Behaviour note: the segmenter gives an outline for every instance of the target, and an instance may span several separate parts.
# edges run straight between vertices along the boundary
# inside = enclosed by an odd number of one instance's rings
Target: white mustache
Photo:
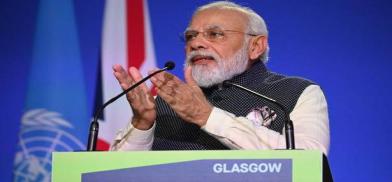
[[[188,54],[186,60],[186,65],[188,65],[188,66],[192,64],[191,60],[195,57],[198,56],[206,56],[211,57],[215,60],[214,61],[218,62],[220,59],[218,55],[216,53],[208,51],[203,51],[199,50],[197,51],[193,51]]]

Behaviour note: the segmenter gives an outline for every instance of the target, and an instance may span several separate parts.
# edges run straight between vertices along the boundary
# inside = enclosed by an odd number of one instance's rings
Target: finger
[[[148,70],[148,74],[152,74],[160,69],[156,68],[154,68],[152,69],[149,71]]]
[[[159,80],[164,84],[168,86],[178,85],[183,84],[183,83],[179,78],[172,74],[167,72],[163,72],[161,73],[160,73],[156,75],[155,75],[153,80],[155,79]]]
[[[122,69],[121,71],[122,68],[118,66],[120,65],[114,65],[113,68],[113,73],[116,79],[120,82],[122,79],[122,75],[121,77],[122,73]]]
[[[115,72],[121,72],[119,71],[123,70],[122,66],[119,64],[114,64],[113,67],[112,67]]]
[[[133,81],[121,65],[117,64],[115,65],[113,65],[113,69],[114,73],[113,73],[115,77],[123,89],[125,89],[129,87],[129,86],[132,82]]]
[[[164,77],[162,72],[157,74],[156,74],[150,78],[150,81],[158,88],[162,86],[164,81]],[[150,73],[152,73],[155,71],[150,71]]]
[[[157,88],[161,88],[163,85],[163,80],[158,77],[158,75],[156,75],[152,77],[151,76],[150,80],[155,87]]]
[[[142,76],[138,69],[134,67],[130,67],[129,70],[130,75],[136,83],[137,82],[138,82],[144,78]],[[146,93],[150,92],[149,91],[149,89],[148,89],[146,84],[144,83],[143,83],[137,87],[139,87],[139,89],[141,89]]]
[[[114,72],[114,75],[117,80],[121,86],[121,84],[125,84],[129,86],[132,82],[131,78],[128,77],[130,76],[125,76],[118,72]]]
[[[194,79],[192,75],[192,70],[190,66],[186,67],[184,72],[186,73],[184,75],[186,83],[190,85],[190,86],[194,86],[194,85],[198,86],[197,82]]]
[[[171,80],[172,81],[178,84],[183,84],[184,82],[176,76],[170,73],[166,72],[164,72],[165,76],[164,74],[165,79]]]
[[[161,73],[158,73],[151,77],[150,80],[153,81],[159,80],[163,81],[164,79],[164,75],[163,77],[164,72],[159,72]],[[154,72],[158,71],[158,69],[154,69],[150,71],[149,70],[149,74],[153,74]]]
[[[175,76],[172,75],[168,73],[164,73],[157,75],[158,76],[152,78],[151,81],[155,86],[156,87],[161,89],[162,91],[169,92],[172,90],[177,88],[181,83],[179,79],[175,79]]]
[[[184,74],[186,75],[184,75],[186,83],[194,90],[196,90],[200,91],[201,89],[197,83],[194,79],[192,75],[192,70],[190,66],[189,66],[187,67],[186,67],[184,71],[185,72]]]
[[[175,97],[176,97],[174,92],[172,93],[168,92],[168,89],[164,89],[166,90],[157,87],[157,94],[170,105],[172,105],[176,104]]]
[[[114,73],[116,73],[119,75],[117,76],[121,76],[119,78],[123,79],[127,77],[128,75],[124,68],[120,65],[119,64],[115,64],[114,66],[113,64],[113,69]]]
[[[169,86],[167,82],[165,83],[164,84],[164,80],[158,79],[160,77],[153,77],[150,79],[151,81],[154,85],[157,90],[157,94],[163,98],[165,101],[166,96],[170,95],[172,91],[172,86]]]

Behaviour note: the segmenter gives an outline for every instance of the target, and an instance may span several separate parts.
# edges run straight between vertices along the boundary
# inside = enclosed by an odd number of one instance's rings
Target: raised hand
[[[158,95],[167,102],[176,113],[184,120],[188,122],[194,123],[200,126],[204,126],[212,110],[212,105],[208,101],[200,88],[193,79],[190,66],[185,69],[185,77],[186,83],[182,82],[179,78],[169,73],[165,72],[158,74],[151,78],[152,83],[156,86]]]
[[[132,124],[137,128],[142,130],[146,130],[151,128],[156,118],[156,108],[155,101],[148,88],[146,84],[144,83],[129,92],[128,92],[126,96],[128,101],[131,106],[133,113]],[[118,81],[122,89],[124,90],[128,88],[134,84],[142,79],[142,76],[138,70],[134,67],[129,68],[128,72],[120,65],[117,64],[113,66],[114,75]]]

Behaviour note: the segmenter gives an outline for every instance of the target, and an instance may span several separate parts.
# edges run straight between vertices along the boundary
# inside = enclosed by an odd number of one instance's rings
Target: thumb
[[[197,82],[194,79],[192,75],[192,70],[190,66],[189,66],[185,68],[185,75],[184,75],[186,83],[191,86],[198,86]]]

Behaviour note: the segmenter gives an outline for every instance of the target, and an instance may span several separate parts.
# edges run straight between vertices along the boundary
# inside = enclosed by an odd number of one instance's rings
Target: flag
[[[74,6],[72,0],[62,0],[58,1],[48,0],[41,0],[39,3],[33,49],[33,53],[25,106],[24,113],[21,120],[21,124],[18,147],[14,162],[14,181],[36,181],[43,182],[50,181],[51,167],[51,154],[55,151],[72,151],[85,150],[85,143],[87,139],[89,120],[89,113],[87,112],[86,93],[82,69],[76,25],[74,14]]]
[[[118,83],[113,74],[112,65],[119,64],[126,68],[133,66],[137,68],[141,71],[142,75],[146,75],[148,71],[156,66],[154,48],[152,36],[148,8],[147,0],[107,0],[105,6],[104,24],[103,30],[101,63],[102,91],[102,100],[107,101],[122,91]],[[104,111],[103,118],[100,122],[99,140],[97,146],[98,150],[107,150],[111,142],[113,141],[118,130],[126,126],[132,116],[131,109],[125,97],[106,107]]]

